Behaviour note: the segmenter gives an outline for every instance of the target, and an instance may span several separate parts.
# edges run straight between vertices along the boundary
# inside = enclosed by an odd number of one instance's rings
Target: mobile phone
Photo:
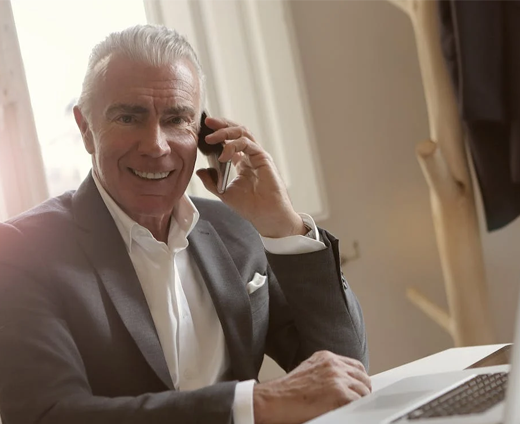
[[[222,194],[225,192],[228,182],[231,166],[231,161],[224,163],[218,161],[218,158],[221,154],[223,150],[223,143],[213,144],[208,144],[205,140],[206,136],[214,132],[215,131],[211,129],[204,123],[207,116],[206,112],[203,112],[201,117],[200,128],[198,136],[198,147],[202,154],[206,156],[210,167],[214,171],[210,171],[217,187],[217,193]]]

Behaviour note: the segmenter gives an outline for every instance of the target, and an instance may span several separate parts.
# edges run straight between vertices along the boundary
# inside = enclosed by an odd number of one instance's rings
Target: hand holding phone
[[[217,187],[217,192],[222,195],[225,191],[228,183],[231,165],[231,160],[224,163],[217,161],[223,150],[223,143],[214,144],[210,144],[205,141],[206,136],[214,132],[215,131],[211,129],[206,125],[205,120],[207,116],[206,112],[203,112],[201,118],[200,129],[198,137],[198,147],[202,154],[204,154],[207,158],[210,168],[214,170],[212,174]]]
[[[205,169],[197,169],[197,174],[207,189],[221,198],[222,201],[254,226],[261,236],[273,238],[279,238],[295,235],[303,235],[308,232],[300,215],[295,212],[286,188],[280,175],[271,157],[256,140],[253,134],[246,127],[224,118],[210,118],[203,114],[199,142],[199,148],[209,159],[213,156],[216,171]],[[233,161],[237,174],[232,183],[226,188],[231,161]],[[230,162],[224,164],[217,161],[218,156]],[[215,130],[213,131],[205,125],[206,119]],[[205,143],[205,138],[210,136],[209,140],[217,144]]]

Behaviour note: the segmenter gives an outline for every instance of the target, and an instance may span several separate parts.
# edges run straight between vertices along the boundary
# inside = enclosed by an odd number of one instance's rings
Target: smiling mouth
[[[138,171],[134,169],[130,168],[129,168],[132,172],[135,175],[141,178],[141,179],[150,180],[161,180],[166,178],[170,175],[172,171],[162,172],[154,172]]]

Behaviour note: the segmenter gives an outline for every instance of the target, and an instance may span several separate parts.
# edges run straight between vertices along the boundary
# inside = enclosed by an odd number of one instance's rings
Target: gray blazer
[[[193,199],[202,216],[189,238],[189,249],[201,272],[214,303],[226,337],[231,366],[225,382],[190,392],[175,392],[146,300],[122,239],[90,176],[77,190],[52,199],[0,226],[0,413],[4,424],[161,423],[231,423],[236,381],[257,378],[264,354],[268,354],[286,370],[291,370],[315,351],[326,349],[367,362],[367,348],[361,310],[355,297],[342,277],[339,264],[338,241],[325,231],[319,230],[328,249],[318,252],[299,255],[273,255],[266,253],[256,230],[222,203],[201,199]],[[268,276],[268,283],[249,296],[245,287],[256,272]]]

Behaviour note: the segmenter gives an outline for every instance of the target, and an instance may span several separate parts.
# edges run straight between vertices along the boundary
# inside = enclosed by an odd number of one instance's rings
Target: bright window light
[[[77,188],[91,167],[90,157],[85,150],[71,110],[78,99],[90,52],[93,46],[104,38],[110,33],[133,25],[146,23],[143,0],[11,0],[26,74],[37,131],[45,166],[50,195],[55,196],[67,190]]]

